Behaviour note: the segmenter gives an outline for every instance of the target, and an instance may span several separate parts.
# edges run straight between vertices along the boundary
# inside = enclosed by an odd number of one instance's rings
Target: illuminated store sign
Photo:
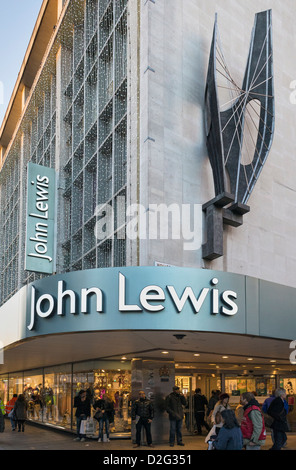
[[[55,203],[55,173],[54,169],[46,167],[29,162],[28,166],[27,181],[27,224],[26,245],[25,270],[50,274],[54,273],[54,225]]]
[[[195,315],[202,312],[212,316],[235,316],[238,312],[238,293],[234,290],[227,288],[219,289],[219,277],[209,277],[205,284],[203,279],[193,279],[193,284],[189,285],[180,277],[173,283],[173,279],[162,277],[161,282],[155,283],[147,283],[147,276],[143,276],[142,281],[138,279],[142,271],[137,271],[137,277],[134,270],[128,274],[124,274],[119,270],[86,270],[80,274],[79,282],[73,282],[75,273],[65,274],[63,278],[59,276],[54,276],[55,282],[51,287],[48,278],[45,285],[44,280],[29,285],[29,298],[27,310],[28,330],[34,330],[37,320],[52,317],[63,319],[68,318],[72,319],[83,313],[85,318],[91,314],[100,321],[96,314],[118,315],[125,316],[129,314],[145,314],[161,314],[168,313],[172,321],[172,315],[180,316],[185,311]],[[103,278],[110,276],[109,283]],[[151,273],[157,272],[157,268],[152,269]],[[44,289],[39,289],[41,284]]]

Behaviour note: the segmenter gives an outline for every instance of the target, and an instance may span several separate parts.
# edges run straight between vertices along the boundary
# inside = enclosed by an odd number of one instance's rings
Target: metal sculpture
[[[268,156],[272,143],[274,132],[274,90],[273,67],[272,26],[272,12],[269,10],[256,14],[245,75],[241,87],[237,85],[228,68],[220,44],[220,40],[216,15],[208,69],[205,97],[205,119],[208,153],[213,173],[215,193],[215,198],[203,205],[203,209],[206,214],[207,232],[207,241],[203,248],[203,258],[211,260],[223,255],[223,225],[227,224],[236,227],[243,224],[243,215],[251,209],[247,204],[249,198]],[[220,104],[219,95],[222,91],[229,93],[225,104]],[[221,79],[225,80],[225,84],[218,84]]]

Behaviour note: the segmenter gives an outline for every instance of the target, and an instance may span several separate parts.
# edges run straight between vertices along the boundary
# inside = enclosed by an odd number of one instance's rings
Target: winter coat
[[[98,399],[100,400],[95,401],[93,407],[96,411],[98,407],[98,409],[103,411],[104,409],[104,413],[108,419],[109,422],[113,422],[114,420],[114,413],[115,415],[114,407],[114,403],[110,400]]]
[[[27,418],[27,410],[28,406],[26,401],[22,401],[18,399],[17,399],[14,406],[14,412],[16,420],[21,420],[19,421],[26,420]]]
[[[217,450],[242,450],[243,445],[243,441],[242,434],[240,428],[236,426],[231,429],[226,428],[223,426],[220,430],[217,437],[213,442],[213,447]]]
[[[168,412],[170,421],[171,420],[182,420],[184,415],[183,406],[186,406],[186,400],[184,396],[180,394],[173,392],[171,394],[166,397],[165,403],[166,411]]]
[[[274,420],[271,426],[272,429],[283,432],[287,432],[288,430],[287,417],[286,419],[287,413],[285,407],[284,401],[280,398],[282,397],[278,397],[273,400],[268,408],[267,412]]]
[[[12,411],[17,400],[17,397],[13,397],[12,399],[8,401],[6,406],[5,409],[7,414],[8,414]]]
[[[195,395],[193,397],[194,411],[195,413],[200,412],[205,412],[205,406],[209,405],[208,404],[207,398],[205,396],[198,393],[195,393]]]
[[[154,416],[154,410],[152,402],[146,398],[144,399],[137,399],[134,403],[132,409],[132,419],[136,419],[136,416],[139,416],[141,418],[148,419],[152,420]]]
[[[266,433],[264,419],[260,409],[259,404],[256,399],[252,399],[248,404],[244,406],[244,414],[243,419],[241,423],[241,428],[244,439],[244,444],[247,445],[250,441],[257,445],[261,446],[265,443],[266,437]]]
[[[81,399],[78,395],[74,400],[74,408],[76,408],[75,416],[78,418],[79,417],[84,415],[86,418],[89,417],[90,417],[90,410],[91,406],[90,405],[90,401],[88,397],[83,401]]]

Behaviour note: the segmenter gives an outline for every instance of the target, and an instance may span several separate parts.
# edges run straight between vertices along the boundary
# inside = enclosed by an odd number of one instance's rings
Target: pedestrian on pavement
[[[144,427],[146,434],[147,443],[148,447],[152,447],[151,425],[154,415],[154,408],[152,402],[146,398],[145,392],[142,389],[139,393],[139,398],[133,403],[132,410],[132,420],[137,420],[136,425],[136,442],[135,447],[139,447],[141,444],[141,433],[142,427]]]
[[[8,401],[6,406],[5,409],[6,412],[10,420],[11,424],[12,431],[15,431],[16,427],[16,421],[14,416],[13,415],[10,415],[10,413],[14,413],[14,406],[16,402],[17,398],[17,394],[13,394],[13,395],[12,399]]]
[[[80,390],[79,394],[74,399],[74,408],[76,408],[75,416],[76,418],[76,427],[77,437],[74,439],[77,441],[85,441],[86,437],[86,436],[85,432],[81,432],[81,425],[82,421],[86,421],[89,416],[90,418],[90,408],[91,408],[90,404],[90,400],[85,390]]]
[[[106,393],[102,399],[96,400],[93,406],[96,412],[94,417],[99,423],[99,431],[98,442],[104,442],[104,425],[105,427],[105,431],[107,442],[110,442],[110,422],[112,422],[114,417],[114,403],[110,399]]]
[[[19,394],[14,406],[14,410],[16,422],[16,424],[18,428],[18,432],[24,432],[25,428],[25,422],[27,418],[27,413],[28,405],[26,400],[24,394]]]
[[[244,413],[243,418],[241,424],[241,429],[244,440],[244,445],[247,450],[260,450],[265,443],[266,439],[266,432],[264,418],[262,413],[258,402],[255,398],[253,393],[246,392],[241,395],[241,403],[244,408]]]
[[[6,414],[5,409],[4,403],[3,402],[1,398],[0,399],[0,433],[4,432],[5,428],[5,426],[4,415]]]
[[[174,386],[172,392],[166,397],[165,404],[166,410],[169,415],[170,424],[170,428],[169,443],[172,448],[175,442],[175,436],[177,439],[177,444],[184,447],[184,443],[182,441],[182,426],[184,414],[183,406],[186,406],[186,400],[184,396],[181,392],[179,386]]]
[[[211,416],[212,425],[216,424],[220,429],[223,425],[222,421],[218,419],[217,421],[216,416],[217,414],[220,415],[222,414],[220,413],[226,409],[231,409],[229,402],[230,396],[226,393],[222,393],[219,395],[219,399],[215,406]]]
[[[234,410],[226,409],[221,412],[222,423],[223,424],[217,436],[213,441],[213,448],[216,450],[242,450],[243,446],[243,438],[242,433],[237,420],[233,411]]]
[[[285,408],[286,390],[282,388],[278,388],[275,392],[275,398],[270,404],[267,410],[268,415],[269,415],[273,418],[273,422],[271,425],[273,432],[274,443],[270,450],[280,450],[285,444],[287,440],[286,432],[288,431],[287,412]]]
[[[262,406],[262,410],[264,414],[265,424],[266,426],[270,428],[272,441],[274,444],[274,433],[272,428],[271,427],[272,421],[273,423],[273,417],[269,416],[267,411],[270,405],[275,398],[275,390],[273,390],[272,394],[265,400]],[[289,412],[289,406],[288,402],[285,398],[284,401],[284,407],[286,411],[287,415]],[[284,447],[286,447],[287,443],[287,439],[283,446]]]
[[[201,389],[197,388],[193,397],[193,401],[195,420],[196,420],[197,432],[200,436],[202,433],[202,427],[206,428],[207,432],[209,432],[211,428],[210,427],[205,420],[205,406],[208,406],[208,401],[205,395],[201,394]]]

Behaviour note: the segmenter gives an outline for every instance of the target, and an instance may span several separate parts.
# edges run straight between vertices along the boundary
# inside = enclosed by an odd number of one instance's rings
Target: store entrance
[[[183,433],[189,435],[195,434],[197,431],[195,415],[194,410],[194,395],[197,388],[201,388],[201,394],[205,396],[209,403],[213,390],[221,390],[221,381],[220,377],[215,374],[191,374],[189,375],[175,375],[175,384],[180,387],[181,391],[184,395],[187,403],[185,409],[185,413],[183,429]],[[205,407],[205,420],[207,417],[207,407]],[[203,433],[205,430],[203,428]]]

